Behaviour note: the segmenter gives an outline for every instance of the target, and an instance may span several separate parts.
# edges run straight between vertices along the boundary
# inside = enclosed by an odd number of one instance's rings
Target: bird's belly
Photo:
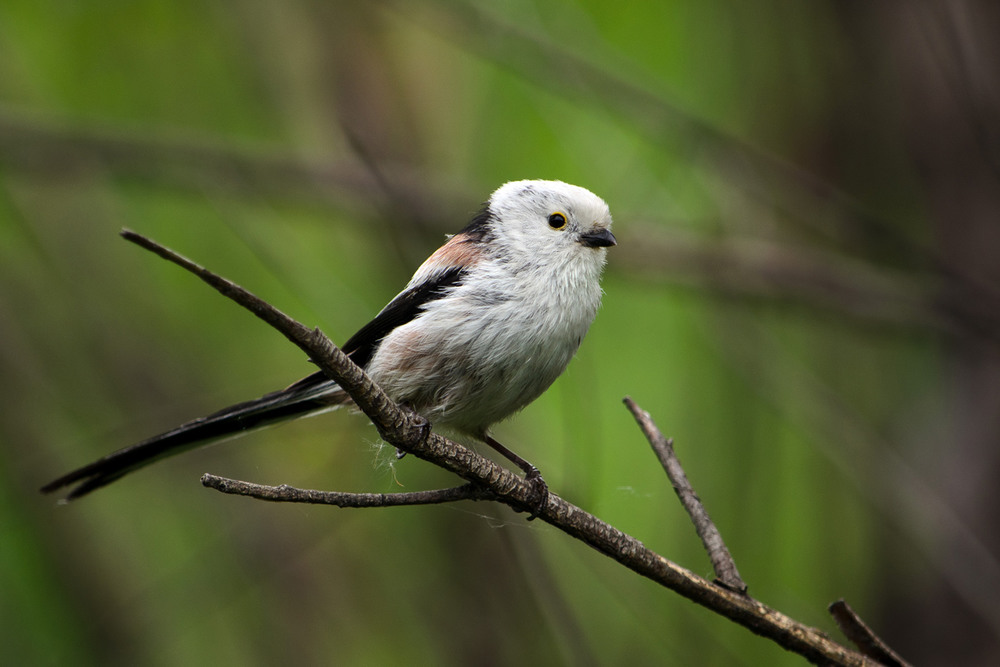
[[[545,309],[535,318],[517,318],[518,310],[502,308],[450,317],[447,311],[428,314],[396,329],[383,340],[368,366],[368,373],[395,401],[407,403],[434,424],[481,437],[490,426],[519,410],[542,394],[562,372],[576,351],[592,319],[592,314],[572,320],[563,311],[558,318],[547,318]]]

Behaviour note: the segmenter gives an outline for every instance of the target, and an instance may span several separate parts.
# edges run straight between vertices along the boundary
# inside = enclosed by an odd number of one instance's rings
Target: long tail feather
[[[200,446],[274,423],[330,409],[351,400],[340,388],[321,373],[316,373],[283,390],[266,395],[258,399],[234,405],[204,417],[183,424],[173,429],[112,453],[57,479],[42,487],[42,493],[49,493],[64,487],[76,484],[67,496],[67,500],[78,498],[108,484],[133,471],[159,460]]]

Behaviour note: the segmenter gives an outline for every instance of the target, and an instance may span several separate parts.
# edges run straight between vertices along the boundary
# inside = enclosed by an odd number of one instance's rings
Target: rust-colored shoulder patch
[[[435,268],[460,267],[465,268],[474,266],[481,260],[482,252],[476,240],[463,233],[455,235],[429,257],[424,265]]]

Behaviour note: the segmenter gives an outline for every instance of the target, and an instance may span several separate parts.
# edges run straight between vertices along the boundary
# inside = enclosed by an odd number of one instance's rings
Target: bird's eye
[[[563,229],[567,223],[566,215],[560,212],[554,212],[548,216],[548,223],[551,228],[557,230]]]

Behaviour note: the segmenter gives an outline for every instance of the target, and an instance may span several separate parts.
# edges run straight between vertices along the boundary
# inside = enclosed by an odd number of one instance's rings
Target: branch
[[[119,177],[151,180],[171,187],[201,192],[241,193],[250,196],[302,199],[338,210],[368,210],[373,202],[385,201],[386,191],[365,166],[357,161],[309,159],[266,145],[248,144],[161,126],[141,126],[128,130],[106,123],[81,124],[67,118],[20,111],[0,103],[0,163],[22,172],[63,173],[77,169],[92,169],[95,160]],[[405,206],[410,215],[426,224],[437,224],[441,205],[460,207],[464,198],[443,184],[433,182],[423,173],[401,164],[379,164],[393,184],[392,195]],[[429,207],[430,195],[437,206]]]
[[[629,397],[625,397],[624,402],[636,420],[660,461],[679,499],[693,521],[696,531],[710,557],[718,582],[730,589],[739,593],[746,594],[747,586],[740,576],[734,561],[717,528],[690,484],[672,446],[672,439],[665,438],[652,419],[649,413],[643,410]]]
[[[731,235],[716,239],[678,232],[665,233],[656,224],[632,225],[632,244],[627,233],[620,237],[626,273],[639,279],[661,281],[699,290],[716,297],[790,305],[808,311],[829,311],[856,324],[893,331],[975,335],[995,345],[1000,341],[1000,297],[977,293],[948,282],[932,272],[892,270],[857,256],[849,256],[800,244],[784,243]]]
[[[339,384],[371,420],[384,440],[389,444],[439,466],[486,490],[499,501],[518,511],[534,512],[537,518],[580,540],[633,571],[763,636],[817,664],[859,666],[872,664],[864,655],[840,645],[819,630],[805,625],[749,597],[712,583],[656,553],[631,536],[551,493],[541,508],[534,508],[534,488],[520,477],[470,450],[428,430],[426,423],[417,416],[400,408],[358,367],[320,331],[307,328],[242,288],[145,237],[128,230],[122,230],[123,237],[186,269],[275,328],[306,353],[326,375]]]
[[[845,601],[841,599],[831,604],[828,609],[831,614],[845,636],[855,644],[863,654],[871,657],[887,667],[909,667],[909,663],[904,660],[868,627]]]
[[[401,493],[352,493],[299,489],[288,485],[272,486],[258,484],[206,474],[201,479],[203,486],[228,494],[244,496],[272,502],[288,502],[337,506],[343,508],[362,508],[404,506],[439,504],[464,500],[496,500],[495,496],[487,489],[471,484],[446,489]]]

